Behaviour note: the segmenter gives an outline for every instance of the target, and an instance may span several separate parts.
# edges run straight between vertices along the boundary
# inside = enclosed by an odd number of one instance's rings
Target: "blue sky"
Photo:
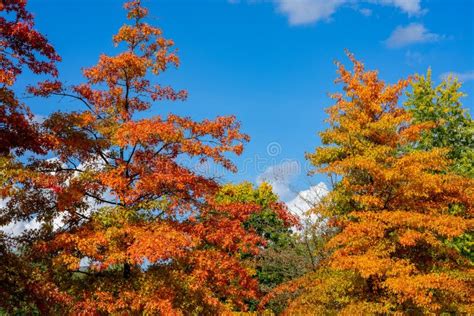
[[[182,64],[178,70],[171,70],[162,77],[161,82],[189,91],[189,98],[185,103],[158,104],[159,112],[173,112],[199,119],[234,113],[242,123],[242,129],[252,137],[243,155],[235,160],[241,171],[237,175],[225,174],[225,180],[240,181],[270,180],[284,199],[289,200],[299,191],[307,189],[311,185],[325,180],[324,176],[306,177],[307,164],[304,154],[313,150],[320,143],[317,133],[324,128],[325,108],[332,104],[327,94],[339,89],[333,82],[336,76],[334,60],[347,62],[343,49],[348,48],[371,69],[376,68],[384,80],[391,82],[414,73],[423,73],[431,66],[436,81],[445,73],[454,72],[465,82],[463,90],[470,95],[464,99],[464,105],[472,110],[474,87],[474,53],[473,34],[474,0],[278,0],[270,1],[248,0],[233,1],[221,0],[150,0],[144,2],[151,12],[151,22],[164,30],[165,36],[175,40]],[[63,58],[60,68],[61,78],[70,84],[81,82],[80,67],[95,65],[100,53],[116,54],[110,38],[125,21],[121,0],[29,0],[29,9],[35,14],[37,28],[46,35]],[[75,105],[44,100],[29,100],[34,113],[42,115]],[[19,90],[29,79],[26,73],[19,85]]]

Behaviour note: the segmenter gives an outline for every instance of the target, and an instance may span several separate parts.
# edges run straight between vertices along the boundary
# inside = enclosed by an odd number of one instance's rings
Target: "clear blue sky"
[[[312,151],[320,143],[317,133],[324,128],[325,108],[332,104],[327,94],[340,89],[332,83],[335,78],[334,60],[346,61],[344,49],[349,49],[370,68],[378,69],[382,78],[390,82],[414,73],[423,73],[431,66],[436,80],[445,73],[456,72],[465,83],[463,90],[472,96],[464,99],[465,106],[472,109],[474,86],[474,50],[473,37],[474,0],[278,0],[270,1],[248,0],[235,1],[217,0],[149,0],[144,3],[151,10],[152,23],[162,27],[165,36],[175,40],[183,65],[177,70],[171,70],[162,77],[161,81],[189,91],[189,99],[184,103],[156,105],[164,112],[171,111],[198,119],[234,113],[243,124],[243,131],[252,136],[242,157],[235,159],[242,171],[236,175],[226,175],[227,180],[245,180],[256,181],[266,168],[286,160],[296,161],[305,166],[304,152]],[[81,82],[80,68],[95,64],[100,53],[114,54],[119,52],[112,47],[111,37],[125,21],[121,0],[29,0],[29,9],[35,14],[37,28],[49,38],[63,59],[60,68],[61,78],[71,84]],[[283,186],[290,186],[292,191],[302,190],[324,178],[319,176],[308,178],[302,170],[292,175],[284,175]],[[69,104],[37,100],[31,102],[34,113],[45,115],[60,108],[65,109]],[[269,156],[266,147],[273,142],[278,142],[277,155]],[[247,163],[256,157],[260,159],[258,165]],[[28,80],[26,74],[20,86]]]

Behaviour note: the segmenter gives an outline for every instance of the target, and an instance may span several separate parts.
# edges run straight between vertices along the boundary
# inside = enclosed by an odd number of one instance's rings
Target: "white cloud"
[[[395,7],[408,14],[409,15],[418,15],[424,12],[421,7],[421,0],[273,0],[276,4],[277,10],[287,16],[290,25],[298,25],[311,24],[323,20],[329,20],[334,13],[341,7],[346,4],[355,6],[359,3],[370,3],[378,5],[387,5]],[[364,15],[368,16],[372,14],[372,9],[362,9],[357,11]]]
[[[40,229],[44,222],[39,221],[35,218],[30,220],[14,221],[10,222],[8,225],[0,226],[0,231],[2,231],[6,234],[15,237],[22,235],[25,231]],[[65,213],[60,213],[53,218],[52,226],[55,231],[63,227],[65,223],[66,217]],[[89,209],[82,212],[82,215],[87,216],[94,212],[103,205],[96,203],[90,198],[86,198],[85,201],[89,205]],[[0,200],[0,208],[5,206],[5,200]]]
[[[474,80],[474,70],[470,70],[472,71],[460,72],[450,72],[444,73],[439,77],[443,80],[451,76],[457,78],[459,81],[464,82]]]
[[[377,0],[374,2],[378,3],[397,7],[406,13],[410,15],[415,15],[420,14],[423,12],[421,8],[421,0]]]
[[[392,33],[385,43],[389,48],[398,48],[414,44],[420,43],[435,42],[440,40],[443,36],[433,33],[429,32],[424,25],[417,23],[412,23],[406,26],[398,26]]]
[[[309,216],[306,214],[308,210],[312,209],[328,192],[328,187],[322,182],[318,184],[313,186],[312,186],[306,190],[299,192],[297,196],[287,203],[288,208],[293,214],[297,215],[302,219],[306,219],[316,215]]]
[[[36,229],[40,229],[44,223],[34,218],[28,221],[23,220],[23,221],[10,222],[8,225],[0,226],[0,230],[11,236],[19,236],[26,231]],[[83,201],[89,206],[81,215],[88,216],[102,207],[106,206],[105,204],[97,201],[87,196]],[[87,169],[100,170],[101,166],[100,159],[97,158],[90,161],[87,161],[79,165],[78,168],[83,170]],[[53,218],[52,226],[54,230],[58,230],[64,226],[66,218],[66,213],[60,213]],[[8,201],[7,199],[0,199],[0,210],[5,207]],[[57,162],[59,158],[53,157],[48,159],[49,162]],[[81,174],[76,170],[72,175],[72,177],[77,177]],[[101,197],[105,198],[109,198],[111,194],[106,193]],[[71,179],[66,179],[65,184],[68,185]],[[62,166],[67,167],[67,164]],[[52,172],[53,175],[56,172]]]
[[[12,222],[5,226],[0,226],[0,231],[2,231],[6,234],[12,236],[19,236],[26,230],[39,229],[41,225],[42,224],[35,219],[34,219],[30,221],[26,221]]]
[[[259,184],[263,182],[266,182],[272,185],[273,191],[275,193],[283,200],[291,199],[296,193],[291,189],[291,183],[301,171],[301,167],[297,161],[287,160],[277,165],[271,166],[267,168],[264,172],[257,177],[257,183]]]
[[[348,0],[277,0],[277,9],[284,14],[287,15],[290,25],[300,25],[313,23],[321,20],[325,20],[329,19],[336,9]]]

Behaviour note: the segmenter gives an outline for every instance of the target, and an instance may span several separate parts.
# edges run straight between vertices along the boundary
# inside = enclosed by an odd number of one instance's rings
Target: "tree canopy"
[[[351,53],[347,53],[353,69],[337,62],[338,80],[343,90],[331,96],[335,103],[327,109],[327,127],[320,135],[322,144],[306,156],[315,173],[327,174],[334,185],[328,194],[313,201],[314,222],[302,224],[268,183],[227,183],[195,166],[207,163],[237,173],[235,157],[241,155],[250,137],[242,131],[237,117],[230,115],[200,120],[174,113],[151,116],[149,109],[159,109],[158,114],[172,101],[186,101],[188,92],[161,84],[162,73],[181,64],[173,40],[166,38],[161,29],[149,23],[149,13],[140,0],[130,0],[124,3],[127,21],[112,38],[117,55],[100,54],[96,65],[83,69],[83,82],[70,86],[62,80],[56,64],[62,59],[45,37],[35,28],[33,16],[26,8],[26,0],[2,0],[0,10],[0,206],[0,314],[185,315],[244,314],[379,315],[474,314],[473,242],[474,160],[474,124],[468,112],[462,105],[461,83],[449,77],[436,86],[429,72],[389,84],[380,79],[377,71],[369,70]],[[69,100],[74,102],[74,111],[64,107],[39,120],[17,95],[16,84],[23,71],[31,72],[42,81],[29,83],[27,93],[46,102]],[[3,227],[23,222],[32,223],[16,235],[5,232]]]
[[[315,210],[327,216],[331,225],[340,231],[325,244],[330,254],[317,271],[285,285],[281,289],[299,289],[303,292],[289,306],[288,313],[306,313],[377,314],[400,313],[412,314],[443,313],[472,313],[473,294],[472,264],[445,241],[451,241],[472,230],[474,223],[472,217],[473,179],[450,172],[449,148],[422,146],[423,150],[410,150],[406,148],[421,144],[437,123],[430,120],[419,120],[399,104],[399,98],[410,81],[402,80],[391,86],[380,80],[376,71],[366,71],[362,63],[349,54],[353,67],[352,72],[338,62],[339,82],[343,84],[343,93],[334,94],[335,104],[327,109],[329,128],[320,134],[323,145],[307,156],[318,171],[337,176],[340,180],[332,191]]]

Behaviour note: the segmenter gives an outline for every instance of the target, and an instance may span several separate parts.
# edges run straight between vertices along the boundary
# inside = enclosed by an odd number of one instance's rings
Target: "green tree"
[[[457,79],[450,77],[443,79],[439,85],[435,86],[431,74],[430,68],[425,75],[418,75],[411,85],[412,90],[407,93],[408,98],[405,104],[413,116],[414,123],[421,123],[432,122],[434,127],[425,131],[416,149],[421,150],[430,150],[434,148],[449,148],[448,156],[452,161],[451,170],[459,174],[473,178],[474,174],[474,123],[467,109],[462,106],[461,99],[465,94],[461,91],[462,85]],[[474,263],[474,233],[470,231],[448,243]],[[452,213],[465,212],[460,206],[455,204],[451,208]]]
[[[251,203],[256,204],[262,209],[258,213],[254,213],[250,217],[243,225],[248,229],[253,229],[268,242],[268,247],[275,247],[286,246],[292,242],[290,224],[297,225],[299,220],[288,213],[284,204],[280,202],[278,196],[272,192],[272,187],[266,183],[262,183],[259,187],[255,188],[250,182],[244,182],[239,184],[230,184],[224,185],[217,195],[216,202],[221,203]]]
[[[461,91],[462,85],[457,79],[450,77],[443,80],[439,85],[435,86],[429,69],[426,75],[418,75],[411,85],[412,90],[407,93],[408,98],[405,105],[409,110],[413,117],[414,123],[432,122],[434,127],[425,131],[418,145],[418,149],[429,150],[435,148],[449,148],[448,156],[453,162],[452,169],[457,173],[474,178],[474,123],[467,109],[462,107],[461,98],[466,95]]]
[[[304,241],[303,235],[293,232],[292,226],[299,226],[299,219],[291,215],[275,193],[273,193],[271,185],[264,183],[257,187],[248,182],[237,184],[227,184],[222,187],[216,198],[217,203],[237,203],[256,204],[261,210],[251,215],[244,225],[247,230],[256,232],[265,239],[266,244],[258,255],[243,254],[242,259],[248,262],[255,271],[255,276],[258,281],[261,294],[265,295],[281,284],[301,276],[312,269],[312,257]],[[293,295],[281,295],[268,302],[267,309],[278,314],[286,307],[287,300]],[[255,309],[259,301],[254,301],[250,303]]]

